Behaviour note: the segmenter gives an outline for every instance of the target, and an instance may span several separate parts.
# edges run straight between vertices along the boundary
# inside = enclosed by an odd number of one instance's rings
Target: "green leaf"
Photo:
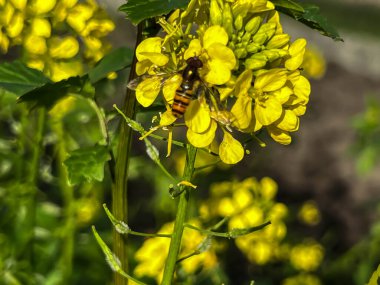
[[[89,80],[87,75],[82,77],[78,76],[69,78],[58,82],[47,83],[44,85],[38,88],[28,92],[18,98],[18,102],[23,102],[31,104],[32,108],[39,107],[44,107],[49,108],[53,107],[56,102],[66,96],[70,93],[78,94],[87,97],[92,97],[95,93],[95,89],[91,84]]]
[[[309,27],[318,31],[323,35],[327,36],[337,41],[343,41],[334,27],[330,25],[325,17],[320,14],[320,10],[318,6],[310,4],[298,3],[293,1],[285,0],[275,0],[274,3],[276,6],[276,10],[288,15],[298,21],[303,23]],[[302,12],[297,6],[304,7]],[[275,3],[279,1],[279,4]]]
[[[102,181],[104,177],[104,163],[111,159],[108,150],[106,146],[97,145],[92,147],[82,148],[71,152],[69,157],[64,162],[68,172],[69,182],[70,185],[74,185],[83,182]]]
[[[146,19],[161,15],[166,14],[175,9],[182,8],[186,7],[189,1],[190,0],[151,0],[147,1],[137,0],[128,0],[127,3],[119,7],[119,10],[126,13],[128,19],[130,19],[133,24],[137,24],[143,20]]]
[[[293,1],[289,0],[273,0],[271,1],[276,7],[276,8],[280,7],[283,9],[285,9],[297,11],[302,13],[304,12],[304,8],[299,4]]]
[[[121,70],[125,68],[130,66],[132,63],[134,53],[133,50],[127,47],[121,47],[114,50],[101,59],[101,60],[94,68],[89,71],[89,77],[91,82],[94,83],[104,78],[106,78],[109,73]]]
[[[44,85],[45,84],[51,81],[41,72],[37,70],[28,67],[19,61],[12,62],[7,62],[0,64],[0,87],[19,96]]]

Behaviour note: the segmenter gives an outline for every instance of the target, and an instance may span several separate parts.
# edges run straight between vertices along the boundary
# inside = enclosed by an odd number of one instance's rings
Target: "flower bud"
[[[25,36],[23,45],[26,51],[32,54],[41,55],[45,53],[47,49],[46,43],[46,39],[42,37],[41,37],[31,34]]]
[[[255,36],[251,39],[255,42],[260,44],[264,44],[267,40],[271,39],[275,33],[276,29],[276,24],[274,23],[266,23],[262,25],[261,25]]]
[[[210,7],[210,19],[211,25],[221,25],[222,23],[222,13],[220,8],[217,2],[217,0],[211,0]]]
[[[236,30],[239,31],[242,29],[243,25],[243,17],[241,15],[237,15],[236,19],[235,17],[234,25]]]
[[[259,51],[260,49],[261,51],[261,45],[257,44],[253,42],[254,43],[250,43],[249,46],[248,44],[246,48],[249,53],[255,53]]]
[[[245,26],[245,31],[252,33],[250,34],[255,34],[259,28],[262,21],[262,18],[259,16],[255,16],[257,17],[254,17],[250,20],[248,22]]]
[[[10,1],[16,9],[21,10],[23,10],[25,8],[27,0],[10,0]]]
[[[227,3],[226,3],[223,10],[222,20],[224,29],[225,29],[228,34],[231,35],[233,34],[233,19],[231,9],[229,4]]]
[[[250,32],[246,32],[243,36],[241,40],[242,42],[246,42],[246,43],[251,39],[252,35]]]
[[[45,37],[46,38],[50,37],[51,33],[51,26],[48,20],[44,18],[35,18],[31,20],[31,33],[37,36]]]
[[[6,53],[8,51],[9,45],[9,40],[7,36],[0,30],[0,50],[2,53]]]
[[[246,48],[239,48],[234,51],[236,57],[239,58],[245,58],[247,56],[247,52]]]
[[[265,55],[261,54],[255,54],[249,58],[245,61],[245,65],[247,69],[255,70],[263,68],[265,66],[267,62],[267,58]]]
[[[5,6],[2,7],[0,15],[0,25],[4,26],[8,26],[13,16],[15,10],[13,6],[9,3],[6,3]]]
[[[50,45],[49,54],[54,58],[66,59],[74,57],[78,52],[79,50],[79,46],[78,41],[73,37],[69,36],[64,38],[55,37],[51,38],[50,43]]]
[[[287,51],[278,49],[279,50],[273,49],[271,50],[265,50],[261,52],[262,54],[266,56],[269,62],[275,61],[276,60],[287,55],[288,53]]]
[[[263,45],[267,40],[267,35],[266,37],[265,33],[257,33],[252,37],[252,41],[257,44],[259,45]]]
[[[276,48],[280,48],[284,46],[289,42],[290,38],[291,37],[287,34],[277,34],[279,35],[274,35],[268,42],[266,45],[267,48],[270,49]]]

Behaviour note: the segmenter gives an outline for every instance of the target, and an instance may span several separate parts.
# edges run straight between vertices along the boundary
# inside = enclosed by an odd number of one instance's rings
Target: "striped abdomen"
[[[172,107],[172,112],[175,117],[179,118],[183,116],[188,106],[193,98],[194,92],[197,87],[198,84],[194,84],[194,82],[190,82],[193,84],[186,84],[189,82],[183,82],[178,90],[177,90],[175,95],[174,100]]]
[[[172,112],[175,117],[179,118],[183,116],[194,95],[196,89],[199,83],[198,69],[203,66],[202,61],[196,56],[187,59],[187,64],[186,68],[182,71],[182,78],[183,80],[181,84],[179,89],[177,90],[175,95],[174,100],[172,107]]]

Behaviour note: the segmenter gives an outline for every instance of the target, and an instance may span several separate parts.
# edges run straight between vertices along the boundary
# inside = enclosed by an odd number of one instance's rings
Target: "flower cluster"
[[[247,258],[251,262],[262,266],[272,262],[288,262],[300,274],[285,279],[283,284],[300,284],[294,280],[313,280],[313,282],[305,281],[305,284],[319,284],[319,278],[312,274],[319,268],[323,260],[324,254],[324,248],[319,243],[312,239],[306,239],[300,243],[296,244],[289,244],[286,239],[287,229],[285,220],[289,213],[288,209],[286,205],[275,200],[276,193],[278,188],[276,182],[270,178],[266,177],[259,180],[252,177],[241,181],[216,183],[211,186],[209,199],[204,202],[200,208],[200,217],[202,222],[217,220],[228,216],[227,226],[228,230],[248,228],[257,226],[271,220],[271,224],[263,229],[235,239],[235,244]],[[318,211],[314,203],[310,201],[301,207],[301,212],[305,212],[305,208],[313,208],[313,213]]]
[[[213,185],[210,190],[210,198],[200,207],[200,213],[202,220],[207,220],[224,217],[229,217],[228,226],[228,230],[237,229],[248,228],[260,225],[269,220],[272,221],[270,225],[259,231],[235,239],[236,245],[247,257],[250,261],[260,265],[264,265],[278,256],[281,249],[281,242],[286,235],[287,229],[284,220],[287,214],[288,210],[285,204],[274,201],[277,190],[277,185],[272,179],[265,177],[259,181],[254,178],[248,178],[240,182],[229,182],[217,183]]]
[[[160,19],[159,23],[167,34],[164,38],[156,37],[147,39],[140,44],[136,51],[138,62],[136,69],[137,75],[150,74],[136,88],[136,97],[140,104],[147,107],[154,103],[161,90],[167,107],[167,111],[162,115],[159,127],[166,127],[173,124],[177,118],[171,114],[171,106],[182,79],[178,72],[186,68],[188,58],[198,57],[203,64],[198,70],[201,88],[192,91],[196,94],[184,113],[184,120],[187,127],[187,140],[196,147],[207,148],[219,154],[222,161],[228,164],[238,163],[244,156],[245,151],[242,145],[236,138],[238,132],[251,136],[265,128],[274,140],[282,144],[289,144],[291,140],[290,133],[299,129],[299,117],[305,113],[310,93],[310,83],[301,73],[306,44],[306,39],[300,39],[290,42],[290,36],[283,32],[278,13],[271,2],[266,0],[252,1],[242,1],[212,0],[208,2],[192,0],[186,10],[174,12],[168,20]],[[161,89],[162,79],[159,75],[166,72],[168,78]],[[222,136],[217,136],[218,131]],[[195,27],[196,33],[192,33]]]
[[[210,241],[206,240],[198,231],[185,228],[182,242],[181,255],[180,257],[186,257],[196,252],[196,254],[182,261],[180,265],[187,275],[193,274],[200,269],[210,269],[216,266],[217,258],[214,251],[210,245]],[[169,249],[170,239],[166,238],[150,238],[152,239],[147,239],[135,254],[135,258],[138,263],[134,270],[135,275],[138,277],[146,276],[156,279],[157,283],[161,282],[165,261]],[[160,234],[171,233],[173,228],[173,223],[169,223],[162,226],[158,233]],[[193,225],[199,226],[199,222],[194,220],[189,222]]]
[[[23,60],[31,67],[41,70],[55,82],[82,73],[84,68],[82,59],[86,59],[91,64],[101,59],[109,47],[104,37],[114,29],[114,24],[94,0],[88,0],[81,2],[77,0],[24,0],[20,1],[2,0],[0,4],[0,51],[5,53],[13,46],[23,46]]]

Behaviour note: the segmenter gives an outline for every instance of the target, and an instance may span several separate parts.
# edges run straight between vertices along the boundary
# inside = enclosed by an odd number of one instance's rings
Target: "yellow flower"
[[[318,277],[314,275],[310,274],[302,273],[301,274],[290,277],[285,279],[282,283],[282,285],[301,285],[299,284],[306,285],[322,285],[322,284]]]
[[[185,52],[184,56],[185,60],[191,57],[198,56],[202,61],[204,66],[201,71],[201,75],[207,83],[215,85],[221,85],[229,81],[231,74],[231,70],[236,66],[236,60],[233,51],[225,45],[228,43],[228,35],[224,28],[217,25],[215,25],[208,28],[200,39],[195,39],[191,41],[189,47]]]
[[[50,23],[47,19],[43,18],[34,18],[31,20],[30,33],[36,36],[41,37],[47,38],[51,36],[51,27]]]
[[[308,225],[315,225],[319,223],[321,218],[319,210],[315,202],[311,201],[306,201],[302,206],[298,214],[298,218],[303,222]]]
[[[136,67],[136,71],[137,75],[141,75],[145,73],[150,69],[156,66],[162,66],[166,65],[169,59],[166,55],[162,54],[162,43],[163,39],[158,37],[154,37],[152,38],[148,38],[141,42],[136,49],[136,56],[138,60]]]
[[[26,35],[24,39],[24,47],[26,51],[32,54],[37,55],[41,55],[46,53],[47,49],[46,39],[43,37],[37,36],[33,34],[28,34],[30,35]]]
[[[34,14],[38,15],[45,14],[49,12],[53,9],[56,4],[56,0],[32,0],[30,4],[28,4],[29,7]]]
[[[68,59],[73,57],[78,53],[79,49],[79,44],[77,40],[73,37],[71,36],[60,38],[62,37],[53,37],[49,39],[49,54],[52,58],[61,59]]]
[[[306,76],[315,79],[319,79],[323,77],[325,73],[326,69],[326,62],[324,57],[322,53],[315,47],[311,47],[306,49],[304,56],[304,60],[301,66],[304,70]]]
[[[170,243],[170,239],[166,238],[152,238],[146,240],[140,248],[135,254],[136,261],[138,261],[138,265],[135,267],[134,272],[137,277],[148,276],[156,279],[159,284],[161,281],[164,267]],[[187,274],[193,274],[200,268],[209,269],[214,267],[217,262],[217,257],[212,249],[208,248],[207,250],[184,260],[180,264]],[[204,237],[198,231],[186,228],[185,229],[182,242],[181,256],[187,256],[197,250],[200,244],[204,241]],[[173,227],[173,223],[169,223],[162,226],[158,233],[165,234],[171,233]],[[193,225],[199,227],[199,224],[196,220],[188,222]]]
[[[314,241],[308,241],[304,243],[297,245],[291,250],[290,255],[290,262],[296,269],[306,271],[313,271],[317,269],[320,265],[323,259],[324,255],[324,250],[322,246]]]

